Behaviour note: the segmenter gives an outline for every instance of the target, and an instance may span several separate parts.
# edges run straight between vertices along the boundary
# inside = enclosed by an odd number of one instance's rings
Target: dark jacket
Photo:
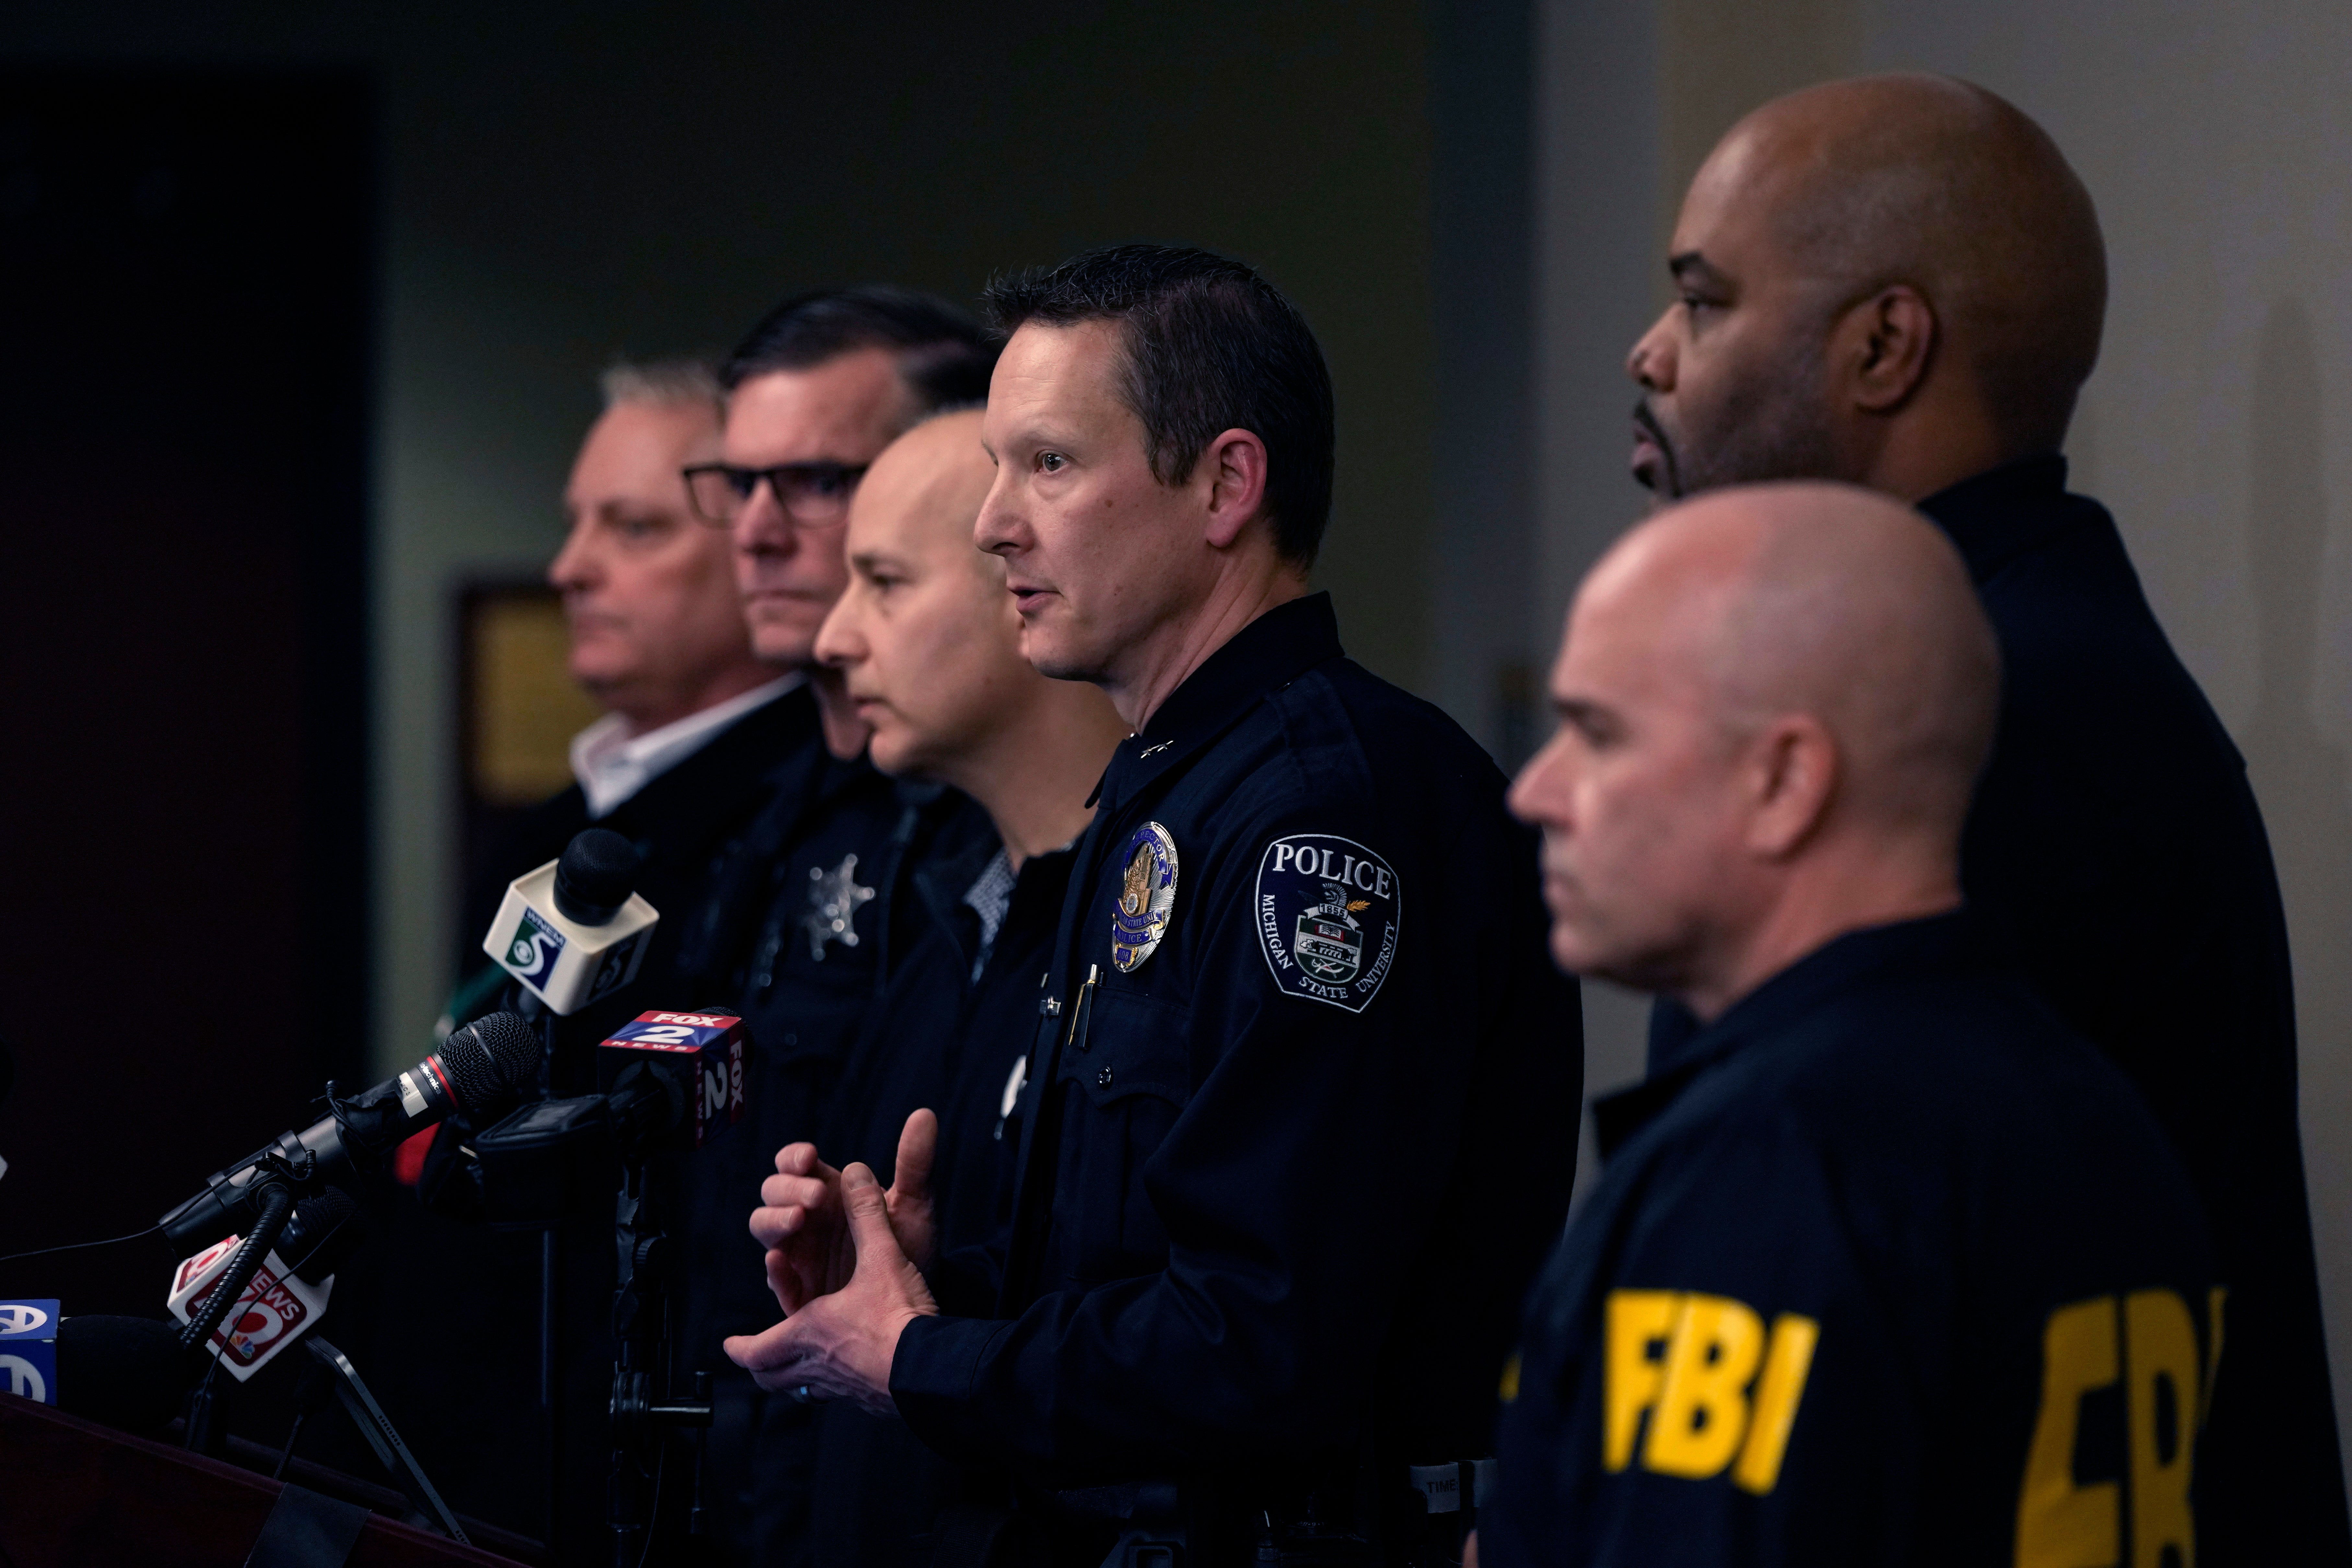
[[[1576,992],[1548,960],[1532,837],[1506,817],[1502,775],[1450,720],[1346,660],[1325,595],[1271,610],[1215,652],[1114,755],[1076,858],[1029,1060],[1015,1213],[1007,1252],[952,1259],[973,1275],[948,1296],[995,1289],[995,1314],[919,1318],[898,1343],[891,1390],[907,1424],[942,1454],[1019,1470],[1030,1515],[1066,1515],[1059,1554],[1095,1553],[1144,1483],[1181,1482],[1197,1552],[1244,1543],[1269,1509],[1290,1529],[1312,1491],[1322,1518],[1377,1535],[1411,1459],[1473,1459],[1486,1451],[1493,1375],[1511,1336],[1517,1298],[1559,1227],[1573,1169],[1581,1047]]]
[[[650,1005],[698,1005],[730,999],[719,994],[681,1001],[673,994],[702,978],[681,973],[678,961],[690,931],[699,929],[725,848],[751,825],[772,795],[778,765],[806,748],[818,735],[814,699],[804,685],[748,712],[679,763],[653,778],[603,819],[589,820],[583,792],[576,783],[530,811],[509,830],[489,876],[467,891],[461,930],[461,973],[471,974],[490,964],[480,944],[511,879],[559,857],[574,836],[590,826],[607,828],[629,839],[640,854],[636,889],[662,915],[637,980],[624,996],[585,1010],[567,1026],[566,1037],[604,1037],[603,1024],[622,1022]],[[494,993],[477,1011],[496,1005]]]
[[[2196,1201],[2178,1159],[2125,1078],[2063,1024],[1959,914],[1847,934],[1772,978],[1706,1028],[1663,1050],[1643,1084],[1595,1106],[1605,1171],[1528,1301],[1519,1358],[1507,1374],[1495,1488],[1478,1510],[1482,1563],[1864,1565],[2203,1562],[2190,1478],[2204,1474],[2198,1428],[2217,1351],[2225,1388],[2240,1345],[2233,1294],[2223,1312]]]
[[[698,920],[687,930],[679,963],[696,993],[730,999],[751,1035],[744,1120],[712,1146],[672,1164],[670,1231],[683,1245],[687,1298],[678,1315],[678,1364],[712,1373],[716,1408],[705,1479],[719,1535],[762,1564],[806,1562],[814,1412],[797,1409],[770,1420],[769,1401],[723,1353],[725,1336],[757,1333],[781,1318],[747,1222],[782,1146],[819,1137],[835,1089],[850,1063],[860,1020],[873,998],[888,943],[890,890],[900,861],[926,853],[929,826],[951,811],[931,789],[904,793],[862,758],[845,763],[829,755],[814,723],[808,740],[772,771],[766,807],[722,849]]]
[[[2352,1563],[2352,1551],[2300,1147],[2296,1041],[2287,932],[2266,834],[2238,751],[2155,622],[2110,516],[2095,501],[2064,492],[2064,459],[2053,456],[2016,464],[1953,487],[1921,504],[1960,547],[2001,640],[2006,674],[2000,736],[1967,829],[1962,876],[1970,900],[2010,925],[2027,972],[2063,1020],[2106,1053],[2136,1083],[2179,1152],[2203,1203],[2230,1299],[2229,1354],[2201,1457],[2208,1531],[2218,1562],[2291,1541],[2303,1563]]]
[[[2229,1359],[2201,1454],[2208,1539],[2227,1557],[2270,1542],[2294,1542],[2305,1562],[2352,1563],[2352,1550],[2300,1148],[2296,1042],[2287,933],[2269,845],[2241,755],[2150,612],[2113,520],[2096,501],[2065,492],[2065,460],[2054,455],[2023,460],[1955,485],[1920,503],[1959,548],[1999,636],[2005,665],[2002,706],[1994,754],[1979,788],[1963,844],[1963,883],[1972,905],[2008,929],[2026,973],[2063,1021],[2103,1050],[2136,1084],[2179,1152],[2202,1203],[2230,1297]]]
[[[931,1183],[940,1247],[950,1252],[997,1244],[1009,1222],[1020,1121],[1007,1110],[1008,1091],[1030,1048],[1074,854],[1069,849],[1030,858],[1022,866],[1003,921],[982,959],[981,921],[963,897],[1000,851],[1000,840],[983,817],[945,831],[959,846],[913,867],[899,903],[910,924],[864,1029],[821,1147],[835,1166],[862,1160],[889,1184],[901,1130],[915,1109],[934,1109],[941,1126]],[[901,1421],[871,1417],[849,1405],[833,1405],[824,1409],[814,1496],[814,1551],[818,1568],[861,1568],[876,1563],[929,1561],[941,1511],[993,1495],[996,1471],[961,1472],[917,1440]]]
[[[2243,759],[2163,634],[2105,507],[2065,491],[2065,458],[2042,455],[1966,480],[1918,504],[1958,546],[2001,642],[2001,723],[1961,848],[1961,877],[1971,904],[2008,929],[2026,973],[2061,1017],[2132,1078],[2189,1170],[2230,1290],[2230,1355],[2202,1450],[2205,1538],[2225,1555],[2265,1542],[2294,1542],[2305,1562],[2352,1560],[2295,1103],[2295,1005],[2278,881]]]

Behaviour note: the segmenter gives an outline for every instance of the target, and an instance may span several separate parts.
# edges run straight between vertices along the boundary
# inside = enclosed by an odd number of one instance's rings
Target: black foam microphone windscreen
[[[202,1365],[181,1349],[174,1326],[157,1320],[121,1315],[74,1315],[60,1320],[57,1334],[57,1404],[61,1410],[131,1434],[151,1436],[163,1430],[179,1413],[194,1369]]]

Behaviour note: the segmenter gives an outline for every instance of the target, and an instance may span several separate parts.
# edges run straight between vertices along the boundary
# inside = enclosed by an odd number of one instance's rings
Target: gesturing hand
[[[731,1336],[724,1342],[725,1352],[764,1389],[801,1391],[809,1400],[848,1399],[876,1415],[894,1413],[888,1383],[897,1343],[908,1321],[939,1310],[919,1269],[899,1246],[886,1196],[868,1167],[856,1163],[839,1174],[834,1190],[853,1255],[850,1276],[838,1289],[816,1298],[759,1336]]]
[[[761,1188],[762,1206],[752,1213],[749,1227],[766,1250],[765,1264],[772,1289],[786,1314],[796,1312],[818,1297],[845,1289],[857,1263],[854,1239],[845,1222],[842,1187],[844,1173],[822,1163],[813,1143],[787,1145],[776,1157],[777,1174],[767,1178]],[[937,1142],[938,1120],[929,1110],[917,1110],[908,1120],[898,1146],[894,1184],[887,1194],[877,1193],[899,1248],[921,1269],[936,1261],[936,1232],[929,1181]]]

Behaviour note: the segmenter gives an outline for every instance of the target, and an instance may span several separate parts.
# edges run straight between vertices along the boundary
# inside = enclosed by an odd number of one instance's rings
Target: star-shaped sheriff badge
[[[853,853],[845,855],[839,867],[828,873],[820,867],[810,867],[809,906],[800,923],[809,939],[813,959],[821,962],[824,960],[826,942],[837,941],[849,947],[858,946],[859,939],[853,927],[857,908],[876,897],[876,889],[858,884],[855,876],[859,858]]]

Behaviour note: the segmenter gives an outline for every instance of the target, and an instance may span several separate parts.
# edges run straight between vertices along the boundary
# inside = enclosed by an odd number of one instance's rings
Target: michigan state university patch
[[[1389,864],[1360,843],[1335,836],[1305,834],[1277,837],[1265,850],[1255,886],[1255,911],[1260,946],[1278,985],[1294,994],[1358,1012],[1367,1006],[1391,968],[1398,942],[1401,894],[1397,878]]]

